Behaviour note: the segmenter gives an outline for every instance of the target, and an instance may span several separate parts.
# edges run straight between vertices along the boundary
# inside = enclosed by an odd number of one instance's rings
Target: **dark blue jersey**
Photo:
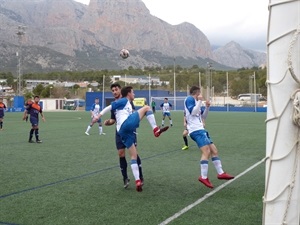
[[[1,102],[0,105],[0,116],[3,117],[4,116],[4,112],[6,109],[6,105],[5,104]]]
[[[27,109],[28,113],[29,115],[30,113],[30,117],[33,118],[38,119],[39,112],[40,113],[42,113],[42,109],[40,105],[36,103],[32,103],[34,104],[29,105]]]

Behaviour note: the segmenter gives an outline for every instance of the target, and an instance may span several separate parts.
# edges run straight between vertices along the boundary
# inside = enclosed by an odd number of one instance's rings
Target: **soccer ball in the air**
[[[129,51],[126,49],[122,49],[120,52],[120,56],[124,59],[128,58],[129,56]]]

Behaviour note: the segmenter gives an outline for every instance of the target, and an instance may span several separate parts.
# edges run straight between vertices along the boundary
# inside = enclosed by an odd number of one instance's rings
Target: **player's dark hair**
[[[33,97],[35,98],[33,99],[37,98],[41,98],[37,95]]]
[[[97,97],[96,96],[95,100],[99,99],[98,100],[100,99]]]
[[[190,89],[190,94],[192,95],[196,93],[196,92],[200,90],[201,89],[197,86],[192,86]]]
[[[165,98],[163,99],[168,100],[168,98]]]
[[[120,89],[121,89],[121,87],[119,83],[113,83],[112,85],[111,83],[110,89],[117,87]]]
[[[125,86],[127,87],[123,87],[121,90],[121,93],[122,97],[127,97],[128,93],[130,93],[133,88],[132,86]]]

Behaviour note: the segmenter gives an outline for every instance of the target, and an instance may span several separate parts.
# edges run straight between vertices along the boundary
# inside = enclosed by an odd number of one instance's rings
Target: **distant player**
[[[28,106],[28,107],[25,111],[24,115],[23,116],[23,120],[26,120],[27,115],[29,114],[30,116],[30,120],[32,127],[30,131],[29,138],[29,143],[34,143],[33,139],[32,141],[33,135],[33,133],[35,133],[36,143],[42,143],[42,142],[39,138],[39,126],[38,128],[39,122],[39,114],[41,114],[42,118],[42,119],[45,123],[45,119],[42,110],[41,106],[39,104],[40,99],[39,96],[35,96],[34,98],[34,102]]]
[[[164,121],[166,116],[168,116],[170,124],[170,126],[173,126],[171,116],[170,110],[172,109],[172,104],[168,102],[168,98],[164,98],[164,103],[161,104],[160,107],[162,111],[163,115],[162,124],[163,127],[164,125]]]
[[[103,129],[102,125],[101,118],[100,118],[96,121],[93,121],[93,117],[94,118],[100,113],[100,109],[99,98],[95,98],[95,101],[91,108],[90,112],[91,114],[91,121],[90,126],[89,124],[85,133],[87,135],[89,135],[89,132],[94,123],[96,123],[97,121],[98,125],[99,131],[99,135],[104,135],[107,133],[103,133]]]
[[[0,130],[3,130],[3,125],[4,113],[7,109],[6,105],[3,103],[3,99],[1,98],[0,98]]]
[[[152,99],[151,105],[153,113],[155,113],[156,109],[156,102],[153,100]]]
[[[222,179],[229,180],[235,177],[224,172],[222,168],[222,164],[220,159],[218,156],[218,151],[216,147],[213,143],[208,133],[205,129],[202,120],[207,117],[210,105],[210,101],[206,101],[206,107],[202,115],[201,113],[202,95],[201,96],[200,88],[196,86],[192,86],[190,90],[190,96],[187,97],[184,102],[186,120],[187,122],[187,128],[189,132],[190,137],[194,140],[202,152],[200,162],[200,174],[198,180],[206,186],[210,188],[214,188],[212,184],[208,178],[208,166],[209,158],[211,158],[217,172],[218,173],[217,178]]]

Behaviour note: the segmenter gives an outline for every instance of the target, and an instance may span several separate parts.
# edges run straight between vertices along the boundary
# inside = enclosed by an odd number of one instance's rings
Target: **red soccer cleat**
[[[198,180],[202,183],[209,188],[213,188],[213,186],[211,182],[210,182],[208,178],[205,179],[200,176]]]
[[[232,176],[224,172],[224,173],[218,175],[217,177],[218,179],[229,180],[234,178],[234,176]]]
[[[141,180],[136,180],[136,189],[138,192],[142,192],[142,184]]]
[[[155,137],[159,137],[161,133],[162,133],[168,130],[169,126],[165,126],[167,127],[161,127],[163,128],[157,127],[156,126],[153,130],[154,135]]]

